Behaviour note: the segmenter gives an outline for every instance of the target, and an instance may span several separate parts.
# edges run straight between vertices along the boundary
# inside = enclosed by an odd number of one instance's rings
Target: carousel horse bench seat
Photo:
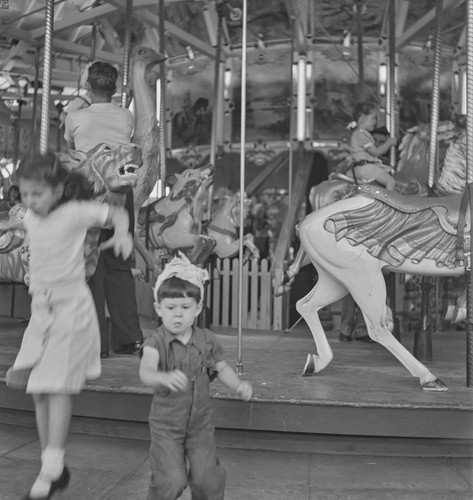
[[[442,197],[428,197],[416,195],[404,195],[375,186],[371,185],[361,185],[356,188],[357,194],[376,199],[384,203],[401,212],[412,214],[416,213],[429,209],[435,213],[443,230],[449,234],[456,235],[458,231],[458,223],[460,216],[462,196],[459,194]],[[469,231],[470,223],[468,216],[464,230],[465,234]]]

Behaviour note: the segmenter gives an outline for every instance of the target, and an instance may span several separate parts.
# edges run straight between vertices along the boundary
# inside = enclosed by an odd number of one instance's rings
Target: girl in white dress
[[[71,173],[61,166],[53,154],[45,154],[24,164],[20,182],[22,201],[27,209],[23,221],[10,221],[0,225],[0,229],[25,229],[29,241],[30,257],[30,283],[29,292],[32,296],[31,317],[14,364],[7,374],[7,381],[14,381],[16,374],[31,370],[26,386],[26,392],[32,395],[35,407],[37,426],[41,448],[41,470],[29,493],[24,499],[50,499],[56,490],[64,489],[69,483],[70,474],[64,463],[65,448],[71,416],[72,396],[81,392],[86,380],[99,377],[101,372],[100,357],[100,335],[94,303],[85,279],[84,240],[88,229],[94,227],[113,227],[115,236],[103,244],[101,248],[113,248],[116,254],[122,254],[125,259],[131,254],[133,243],[128,231],[128,216],[124,209],[81,199],[87,181],[75,173]]]

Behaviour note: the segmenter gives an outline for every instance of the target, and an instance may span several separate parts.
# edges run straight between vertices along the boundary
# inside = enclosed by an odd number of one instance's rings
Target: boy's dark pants
[[[170,392],[164,395],[154,395],[149,419],[151,436],[150,454],[151,470],[151,480],[147,500],[177,500],[189,483],[192,494],[192,500],[223,500],[226,476],[224,468],[219,464],[216,451],[214,420],[208,388],[208,378],[206,374],[201,374],[190,381],[190,389],[185,392]]]

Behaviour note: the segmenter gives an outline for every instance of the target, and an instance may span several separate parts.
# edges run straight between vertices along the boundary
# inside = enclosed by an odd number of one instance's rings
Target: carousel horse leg
[[[189,261],[199,267],[203,267],[206,263],[216,245],[216,241],[211,238],[203,236],[199,236],[189,256]]]
[[[308,354],[305,366],[302,372],[302,376],[307,376],[312,375],[321,371],[329,364],[333,357],[333,353],[326,336],[321,322],[319,316],[318,311],[324,307],[342,298],[348,293],[346,289],[327,272],[323,269],[317,267],[318,275],[318,281],[312,290],[303,298],[296,303],[296,308],[308,325],[311,331],[316,346],[317,354]]]

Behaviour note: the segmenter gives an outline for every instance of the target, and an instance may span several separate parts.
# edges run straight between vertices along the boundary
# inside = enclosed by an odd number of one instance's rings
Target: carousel
[[[165,263],[179,250],[212,276],[204,294],[206,307],[198,320],[215,331],[240,375],[253,381],[254,394],[250,403],[240,402],[217,381],[212,388],[218,428],[342,435],[473,439],[473,302],[471,286],[471,199],[473,176],[473,0],[385,0],[308,1],[272,0],[20,0],[0,2],[0,142],[1,218],[16,217],[15,203],[9,196],[23,158],[52,151],[69,167],[93,177],[96,199],[107,201],[118,187],[133,187],[136,219],[134,263],[137,304],[144,334],[155,329],[152,288]],[[114,101],[135,114],[134,141],[142,157],[132,168],[125,152],[103,145],[90,151],[68,151],[64,136],[64,114],[69,103],[88,97],[84,79],[89,64],[99,59],[117,66],[121,79]],[[88,385],[75,404],[73,428],[80,431],[145,437],[151,392],[139,382],[137,354],[102,359],[102,377]],[[17,352],[29,314],[27,240],[17,232],[0,232],[0,418],[5,422],[31,421],[34,407],[25,394],[5,387],[5,374]],[[349,125],[356,102],[369,100],[378,102],[376,137],[400,139],[385,155],[396,181],[396,191],[387,191],[375,183],[359,184],[350,174]],[[339,342],[341,301],[349,293],[361,310],[371,342]]]

